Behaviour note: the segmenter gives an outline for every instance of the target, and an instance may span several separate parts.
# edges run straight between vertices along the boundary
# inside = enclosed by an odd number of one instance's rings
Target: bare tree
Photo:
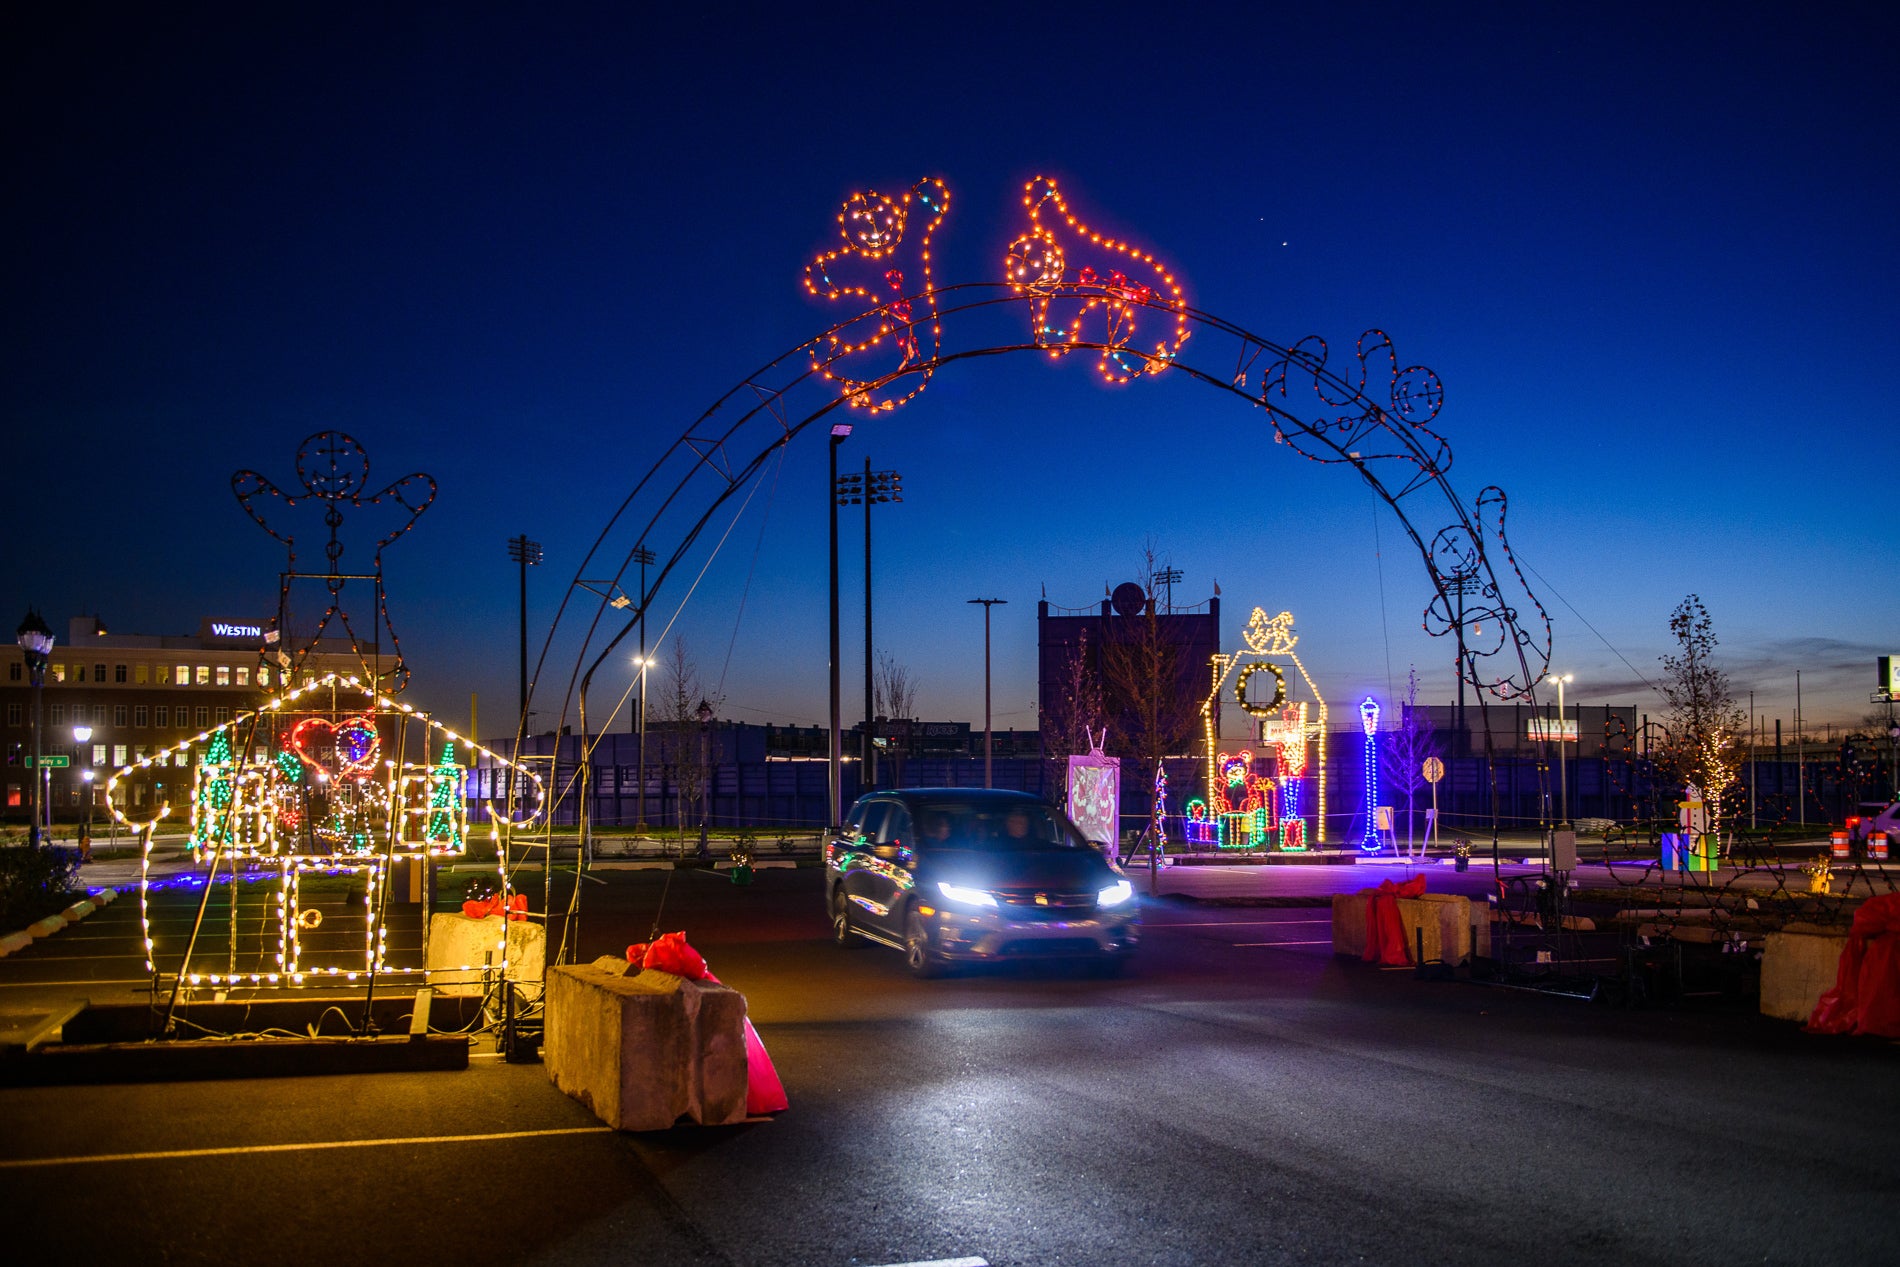
[[[1041,736],[1048,767],[1049,783],[1063,790],[1057,799],[1066,807],[1067,759],[1090,751],[1088,731],[1100,724],[1103,710],[1101,678],[1091,661],[1087,633],[1085,629],[1063,662],[1053,698],[1042,701],[1041,718]]]
[[[697,665],[684,637],[676,637],[665,669],[666,679],[659,712],[662,725],[669,732],[664,769],[675,790],[676,823],[680,850],[683,856],[689,806],[697,809],[706,790],[700,745],[698,707],[702,694]]]
[[[1138,581],[1148,598],[1141,613],[1112,622],[1100,653],[1108,723],[1121,745],[1140,758],[1141,769],[1152,770],[1165,758],[1193,750],[1202,696],[1191,684],[1191,672],[1197,667],[1185,664],[1186,648],[1173,638],[1156,607],[1154,576],[1163,565],[1152,541],[1145,543]]]
[[[1399,726],[1380,737],[1382,781],[1396,794],[1404,796],[1406,805],[1408,857],[1413,853],[1416,797],[1430,787],[1422,772],[1426,758],[1438,754],[1435,728],[1418,704],[1418,680],[1415,665],[1408,675],[1408,690]]]
[[[874,715],[896,721],[913,721],[917,683],[906,666],[887,653],[878,652],[874,680]],[[905,745],[894,742],[887,759],[891,762],[893,786],[902,786],[902,773]]]
[[[1660,657],[1665,673],[1659,688],[1668,706],[1664,720],[1668,735],[1656,759],[1663,770],[1679,785],[1695,785],[1703,795],[1709,833],[1720,837],[1723,799],[1737,786],[1745,749],[1740,739],[1746,729],[1746,716],[1735,701],[1727,675],[1713,660],[1717,642],[1709,614],[1697,595],[1689,594],[1672,613],[1669,624],[1680,653]]]

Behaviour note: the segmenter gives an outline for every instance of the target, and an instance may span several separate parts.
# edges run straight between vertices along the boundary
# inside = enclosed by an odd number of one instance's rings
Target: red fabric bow
[[[628,961],[643,968],[671,973],[684,978],[722,984],[708,969],[702,956],[687,943],[683,931],[660,935],[654,942],[631,944],[626,951]],[[749,1017],[743,1025],[747,1056],[746,1110],[750,1116],[784,1111],[790,1105],[782,1083]]]
[[[522,921],[527,919],[527,899],[525,894],[513,894],[506,899],[504,909],[504,898],[500,893],[489,898],[467,901],[462,904],[462,913],[468,918],[481,919],[506,913],[508,919],[512,921]]]
[[[1900,894],[1890,893],[1869,898],[1856,913],[1839,962],[1836,985],[1822,994],[1805,1027],[1808,1032],[1832,1034],[1872,1034],[1891,1038],[1900,1037]]]
[[[1363,960],[1390,966],[1403,966],[1411,962],[1411,950],[1407,942],[1397,904],[1399,898],[1416,898],[1425,894],[1425,876],[1420,875],[1396,884],[1388,878],[1375,889],[1361,890],[1371,896],[1367,913],[1367,937]]]

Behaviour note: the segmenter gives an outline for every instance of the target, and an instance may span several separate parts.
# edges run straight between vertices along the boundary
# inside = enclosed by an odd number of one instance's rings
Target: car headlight
[[[943,898],[947,901],[972,906],[996,908],[997,903],[995,897],[988,892],[939,880],[937,886]]]
[[[1119,905],[1133,898],[1132,884],[1124,878],[1098,891],[1097,904],[1101,907],[1109,907]]]

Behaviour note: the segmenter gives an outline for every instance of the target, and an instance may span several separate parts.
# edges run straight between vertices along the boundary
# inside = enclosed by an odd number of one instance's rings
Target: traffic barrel
[[[1846,859],[1850,857],[1849,838],[1849,833],[1843,830],[1831,832],[1831,856],[1835,859]]]
[[[1885,832],[1874,832],[1869,836],[1868,855],[1871,860],[1880,861],[1888,861],[1888,838]]]

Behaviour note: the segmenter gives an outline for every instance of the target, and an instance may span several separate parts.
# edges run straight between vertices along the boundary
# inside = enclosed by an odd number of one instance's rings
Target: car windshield
[[[942,847],[999,851],[1087,848],[1082,836],[1064,816],[1041,804],[1026,802],[973,802],[969,801],[925,801],[914,806],[918,838],[924,845],[936,844]]]

